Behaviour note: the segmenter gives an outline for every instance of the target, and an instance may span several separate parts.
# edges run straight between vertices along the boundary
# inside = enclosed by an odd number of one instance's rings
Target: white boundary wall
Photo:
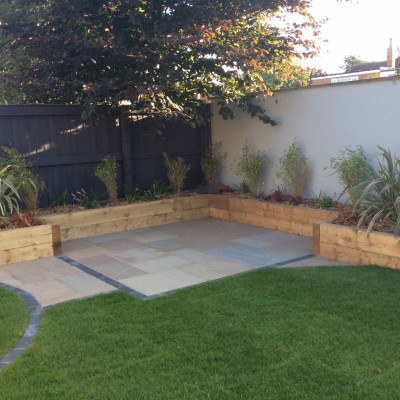
[[[262,179],[264,192],[268,194],[281,183],[275,176],[276,169],[279,165],[279,159],[296,138],[305,155],[309,158],[310,178],[306,196],[311,197],[322,192],[327,195],[337,195],[342,194],[343,188],[329,167],[331,157],[337,157],[341,149],[361,145],[371,161],[376,162],[379,151],[378,146],[390,149],[392,153],[400,156],[400,78],[381,79],[280,91],[265,99],[262,104],[269,116],[279,124],[275,127],[266,125],[242,112],[237,110],[234,120],[224,121],[213,104],[212,139],[214,143],[221,142],[223,150],[227,152],[227,157],[224,163],[220,178],[223,183],[234,186],[243,180],[235,175],[235,163],[240,158],[242,147],[247,137],[253,151],[265,151],[269,158]]]

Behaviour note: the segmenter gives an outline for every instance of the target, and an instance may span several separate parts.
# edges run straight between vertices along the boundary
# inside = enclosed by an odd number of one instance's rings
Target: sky
[[[399,22],[400,8],[400,0],[354,0],[350,2],[331,0],[311,0],[312,5],[311,14],[318,19],[329,18],[322,28],[321,38],[328,41],[320,43],[321,51],[319,56],[314,60],[304,63],[304,66],[314,67],[330,73],[343,72],[341,68],[345,56],[350,55],[358,56],[365,61],[385,61],[390,38],[392,38],[395,54],[397,54],[397,48],[400,43],[400,26]]]

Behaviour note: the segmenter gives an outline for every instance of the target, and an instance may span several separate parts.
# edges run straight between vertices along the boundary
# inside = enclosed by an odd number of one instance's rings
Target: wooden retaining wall
[[[256,200],[231,196],[211,195],[196,195],[198,196],[182,197],[103,208],[46,216],[46,220],[49,225],[0,232],[0,265],[9,263],[61,254],[61,241],[76,239],[154,226],[172,222],[211,217],[283,231],[308,236],[312,236],[314,222],[322,220],[331,220],[336,217],[336,212],[268,203]]]
[[[0,265],[7,264],[13,262],[32,260],[39,258],[47,257],[62,254],[61,244],[60,225],[43,225],[32,227],[12,230],[0,231]]]
[[[290,233],[300,234],[306,236],[311,237],[313,233],[313,223],[319,221],[331,221],[337,217],[337,212],[318,209],[313,209],[302,207],[263,202],[257,200],[234,197],[215,195],[210,195],[209,200],[210,216],[216,218],[273,229]]]
[[[379,232],[370,232],[368,235],[366,231],[360,230],[356,231],[350,227],[326,223],[315,223],[313,226],[313,254],[340,261],[347,262],[354,264],[371,264],[398,269],[400,269],[400,237],[392,234]]]
[[[203,218],[209,216],[208,197],[207,195],[169,199],[104,208],[92,210],[88,210],[56,215],[46,218],[47,223],[58,224],[61,226],[61,236],[62,240],[69,240],[141,228],[149,227],[177,221]]]

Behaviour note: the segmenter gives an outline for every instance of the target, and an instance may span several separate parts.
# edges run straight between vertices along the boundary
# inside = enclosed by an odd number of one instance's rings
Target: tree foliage
[[[352,72],[353,69],[356,65],[361,64],[366,62],[363,60],[358,56],[350,55],[348,55],[344,57],[344,65],[341,66],[341,68],[345,70],[346,73]]]
[[[0,6],[0,43],[2,47],[0,92],[3,102],[84,104],[88,114],[112,108],[122,101],[129,101],[133,112],[166,118],[180,117],[201,123],[207,99],[211,96],[219,98],[219,112],[226,118],[234,117],[230,105],[234,103],[266,123],[275,124],[261,108],[251,101],[250,95],[278,88],[276,84],[271,87],[262,75],[277,76],[285,83],[292,76],[298,59],[315,55],[316,45],[310,37],[317,36],[319,25],[309,13],[309,0],[18,0],[4,0]]]

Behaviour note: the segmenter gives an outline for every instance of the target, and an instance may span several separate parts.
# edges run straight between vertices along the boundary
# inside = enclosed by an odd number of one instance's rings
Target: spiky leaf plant
[[[387,219],[393,222],[396,227],[396,232],[400,232],[400,158],[391,154],[390,150],[379,147],[382,153],[383,161],[379,161],[377,169],[371,168],[368,169],[366,180],[356,187],[359,191],[360,195],[355,205],[356,212],[359,212],[360,218],[358,222],[357,229],[366,222],[368,225],[367,232],[371,231],[375,224],[382,219]]]

